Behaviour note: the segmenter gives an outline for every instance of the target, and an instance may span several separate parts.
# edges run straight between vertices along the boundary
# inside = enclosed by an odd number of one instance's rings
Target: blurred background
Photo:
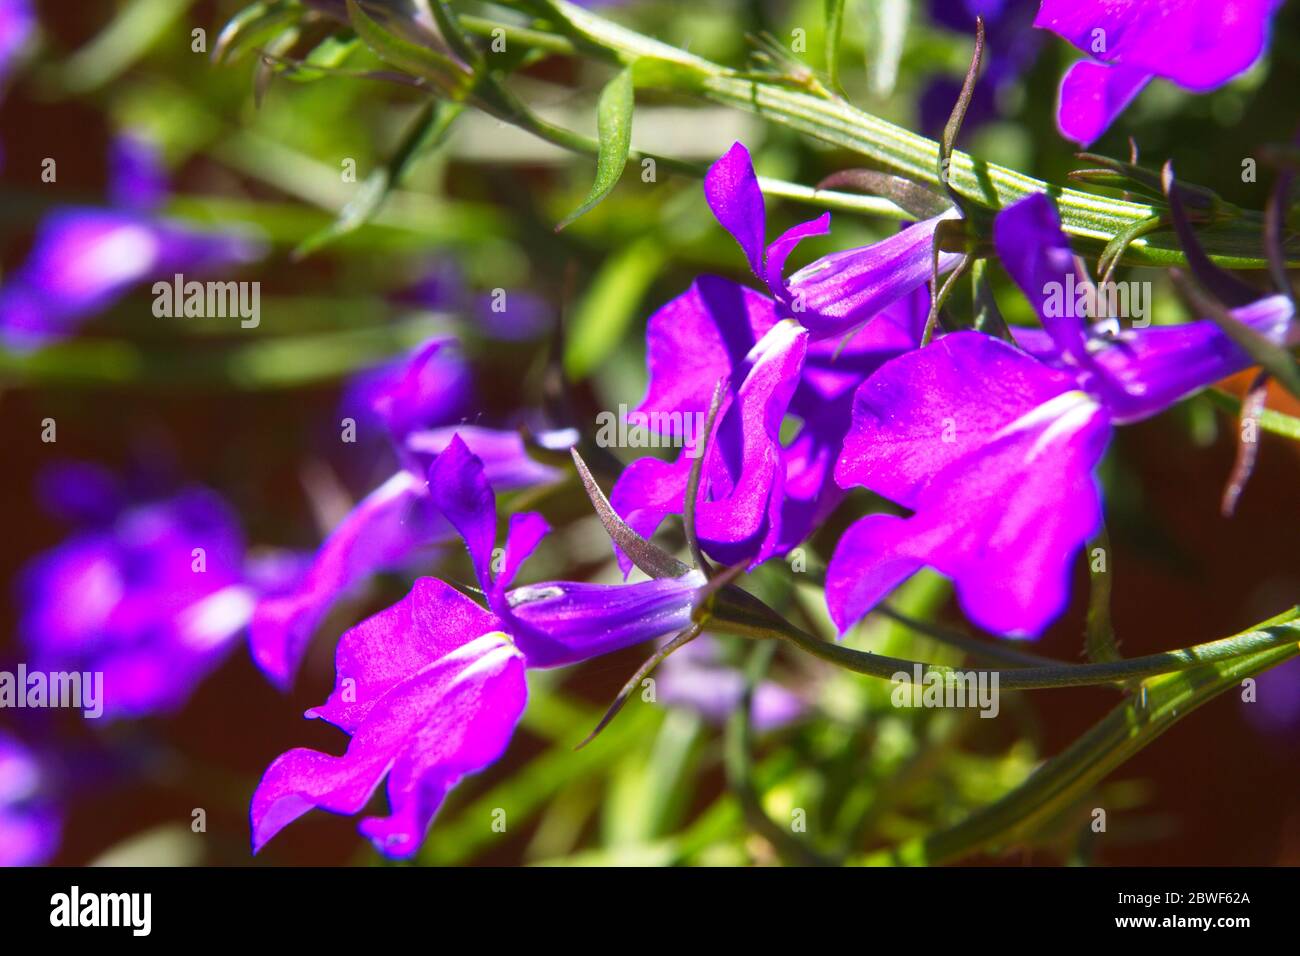
[[[376,213],[348,232],[332,225],[400,149],[423,105],[419,91],[357,75],[378,68],[364,50],[274,25],[212,62],[218,34],[244,3],[178,0],[43,2],[0,87],[0,288],[20,274],[48,217],[70,207],[111,207],[113,146],[126,134],[154,145],[167,175],[159,214],[205,229],[236,230],[258,251],[220,277],[261,282],[261,322],[254,330],[229,319],[156,317],[147,281],[93,310],[66,341],[0,355],[1,474],[0,669],[26,659],[24,567],[78,532],[49,508],[50,469],[71,461],[105,465],[140,501],[201,484],[230,504],[250,553],[312,552],[349,506],[394,472],[396,459],[366,423],[356,444],[338,440],[351,382],[438,334],[459,338],[473,395],[449,420],[514,426],[543,399],[557,316],[565,316],[564,362],[583,421],[643,395],[645,318],[706,270],[747,281],[743,258],[704,206],[699,181],[661,169],[652,183],[629,171],[610,199],[557,235],[553,225],[583,200],[593,164],[469,111],[437,142],[423,142]],[[693,700],[633,702],[595,744],[573,751],[646,652],[643,647],[562,671],[534,674],[529,712],[505,759],[453,792],[419,858],[435,865],[560,862],[745,864],[778,862],[778,851],[750,829],[723,766],[724,728]],[[259,674],[240,638],[175,709],[130,720],[88,721],[73,713],[0,711],[0,724],[40,766],[39,800],[61,820],[50,860],[248,865],[247,800],[268,762],[294,745],[341,752],[345,736],[301,714],[329,694],[337,634],[405,594],[415,573],[469,580],[467,564],[452,552],[374,581],[335,609],[319,632],[293,692],[282,695]],[[809,833],[829,847],[875,848],[956,820],[999,795],[1097,721],[1118,698],[1106,689],[1071,689],[1006,696],[1003,721],[980,721],[967,712],[896,711],[885,686],[781,653],[769,677],[793,696],[791,717],[760,728],[752,776],[773,819],[806,809]],[[1300,594],[1300,444],[1264,434],[1257,468],[1233,519],[1219,516],[1219,499],[1234,458],[1236,420],[1209,399],[1200,399],[1120,433],[1105,463],[1115,630],[1128,657],[1220,638],[1288,608]],[[1089,834],[1086,808],[1037,845],[978,863],[1300,864],[1300,755],[1297,714],[1260,720],[1229,693],[1196,712],[1108,779],[1094,805],[1110,808],[1107,834]],[[1249,208],[1262,208],[1269,181],[1242,182],[1242,158],[1292,133],[1300,74],[1299,10],[1289,3],[1278,17],[1269,58],[1227,87],[1200,98],[1154,82],[1093,150],[1122,158],[1133,135],[1150,165],[1172,157],[1181,175]],[[970,55],[972,21],[965,3],[875,0],[847,5],[842,84],[855,105],[933,137],[944,122]],[[1054,36],[1029,29],[1035,5],[1006,0],[990,23],[991,60],[961,143],[973,154],[1057,183],[1079,164],[1053,124],[1057,78],[1076,54]],[[639,93],[632,145],[706,163],[739,138],[753,150],[760,173],[808,184],[860,161],[738,112]],[[763,32],[783,40],[806,30],[806,63],[824,64],[821,2],[625,2],[605,11],[614,19],[719,62],[741,66]],[[534,504],[560,529],[529,575],[614,580],[610,551],[578,486],[568,481]],[[524,70],[512,82],[549,120],[589,133],[605,71],[556,57]],[[315,812],[279,836],[255,861],[263,865],[379,863],[350,820]],[[1081,562],[1073,608],[1034,648],[1064,661],[1080,660],[1089,578]],[[895,223],[836,212],[833,235],[799,250],[807,258],[890,234]],[[897,602],[917,615],[964,627],[944,581],[919,577]],[[858,645],[938,661],[952,652],[882,622],[862,627]],[[756,585],[780,604],[819,615],[819,592],[768,573]],[[748,648],[719,637],[705,669],[732,675]],[[1163,275],[1128,271],[1156,283],[1156,321],[1183,317]],[[857,498],[811,543],[812,564],[823,563]],[[278,75],[255,55],[262,47],[323,69]],[[1028,318],[1027,305],[1004,286],[998,298],[1007,316]],[[806,216],[806,208],[768,202],[781,228]],[[1300,682],[1295,666],[1272,683],[1278,696]],[[501,289],[513,303],[502,316],[486,304]],[[57,421],[57,442],[41,441],[45,419]],[[506,833],[491,828],[495,807],[507,811]],[[56,181],[42,181],[45,159],[57,161]]]

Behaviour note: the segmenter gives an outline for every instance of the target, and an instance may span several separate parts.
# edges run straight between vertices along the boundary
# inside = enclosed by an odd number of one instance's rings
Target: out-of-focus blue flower
[[[470,288],[460,268],[451,259],[436,260],[417,281],[399,292],[396,298],[400,302],[431,310],[449,313],[467,322],[476,334],[503,341],[528,341],[543,335],[551,328],[554,318],[553,309],[545,300],[524,290],[503,288],[477,292]]]
[[[103,673],[104,717],[134,717],[181,707],[198,683],[225,657],[248,622],[259,589],[275,583],[273,575],[263,575],[246,562],[243,538],[231,508],[212,491],[194,486],[166,499],[129,503],[99,473],[85,468],[55,476],[55,497],[64,512],[84,522],[66,541],[32,560],[19,578],[17,598],[21,609],[20,634],[30,655],[29,668],[45,671],[86,671]],[[95,479],[82,496],[75,485],[78,473]]]
[[[412,353],[377,368],[364,371],[353,378],[345,393],[341,410],[343,415],[354,418],[362,429],[377,427],[387,436],[400,443],[412,431],[454,421],[468,413],[473,405],[473,383],[469,368],[455,338],[431,339]]]
[[[934,22],[954,31],[974,34],[976,17],[982,17],[985,25],[985,45],[982,71],[963,121],[963,128],[969,130],[998,117],[998,98],[1031,65],[1041,45],[1041,35],[1030,29],[1037,6],[1036,0],[930,0],[929,11]],[[919,108],[922,133],[938,137],[946,123],[961,91],[961,80],[951,75],[930,79],[920,97]]]
[[[1256,676],[1255,701],[1240,703],[1246,715],[1253,726],[1266,733],[1293,734],[1300,725],[1300,659],[1293,659]]]
[[[0,730],[0,866],[38,866],[48,861],[58,849],[61,833],[61,817],[47,794],[43,771],[35,755],[7,732]]]
[[[4,82],[8,75],[13,61],[33,32],[36,22],[30,0],[0,0],[0,83]]]
[[[110,193],[116,205],[107,208],[67,207],[54,210],[38,226],[35,241],[25,262],[0,286],[0,345],[27,350],[70,335],[86,320],[111,305],[134,286],[147,281],[172,278],[175,273],[206,274],[257,260],[263,253],[262,244],[243,231],[203,231],[157,216],[156,207],[165,192],[160,165],[154,146],[132,137],[124,137],[111,149]]]
[[[657,702],[692,710],[714,725],[724,723],[739,707],[745,692],[745,679],[741,672],[723,661],[713,638],[705,634],[675,651],[655,671]],[[760,732],[774,730],[794,722],[807,714],[809,707],[799,695],[775,682],[764,680],[755,686],[751,700],[751,723]]]

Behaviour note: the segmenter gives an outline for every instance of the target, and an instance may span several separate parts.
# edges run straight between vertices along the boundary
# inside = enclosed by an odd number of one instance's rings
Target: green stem
[[[865,652],[818,639],[783,620],[778,625],[774,619],[766,635],[783,640],[825,661],[855,672],[888,680],[902,672],[912,677],[919,666],[924,681],[930,673],[956,677],[974,674],[990,681],[996,677],[998,690],[1031,690],[1119,683],[1192,669],[1208,664],[1227,661],[1274,649],[1300,640],[1300,608],[1296,608],[1262,630],[1254,630],[1219,640],[1172,651],[1115,661],[1023,667],[1006,670],[984,669],[959,669]],[[730,630],[724,617],[714,616],[712,626],[718,630]],[[755,637],[755,629],[750,623],[743,633]]]
[[[634,67],[639,85],[703,97],[725,105],[754,112],[806,134],[864,155],[889,171],[921,183],[936,186],[940,144],[860,110],[841,99],[777,76],[758,80],[640,34],[562,0],[518,0],[513,5],[544,13],[566,36],[576,54],[588,53]],[[987,209],[1001,209],[1033,193],[1046,192],[1054,198],[1065,231],[1099,250],[1115,236],[1163,212],[1161,207],[1088,193],[1047,183],[1010,169],[954,151],[949,169],[949,184],[961,196]],[[1225,207],[1221,211],[1226,218],[1201,233],[1207,252],[1220,265],[1237,268],[1264,268],[1261,216]],[[1125,251],[1125,262],[1166,266],[1186,264],[1172,231],[1164,229],[1135,238]],[[547,38],[547,47],[561,53],[561,45]]]
[[[1244,680],[1300,654],[1293,623],[1298,613],[1294,610],[1259,625],[1255,633],[1286,632],[1291,637],[1286,643],[1222,663],[1203,666],[1155,678],[1111,712],[1071,746],[1042,765],[1023,784],[955,826],[866,856],[858,861],[870,865],[929,865],[955,860],[985,849],[997,849],[1032,837],[1048,824],[1073,810],[1097,783],[1193,710]]]

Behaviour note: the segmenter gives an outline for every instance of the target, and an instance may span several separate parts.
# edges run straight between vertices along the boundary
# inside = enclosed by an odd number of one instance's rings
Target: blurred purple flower
[[[30,0],[0,0],[0,83],[7,79],[12,63],[35,29],[36,20]]]
[[[0,866],[38,866],[47,862],[58,849],[61,833],[61,817],[45,793],[42,769],[35,756],[16,739],[4,730],[0,730]]]
[[[932,20],[953,31],[974,34],[976,17],[982,17],[985,25],[985,46],[981,73],[963,122],[963,129],[971,130],[998,116],[998,100],[1003,91],[1018,79],[1031,64],[1039,51],[1041,36],[1030,29],[1037,6],[1036,0],[930,0],[929,11]],[[944,76],[931,79],[920,94],[919,107],[922,133],[934,137],[940,135],[960,94],[962,83],[958,77]]]
[[[473,407],[473,383],[469,367],[455,338],[446,337],[431,339],[410,354],[377,368],[364,371],[353,378],[346,390],[341,410],[343,415],[354,418],[362,430],[382,429],[394,441],[401,442],[411,431],[455,421]]]
[[[1095,141],[1153,77],[1163,77],[1193,92],[1208,92],[1251,67],[1267,46],[1271,19],[1282,0],[1065,0],[1043,0],[1033,26],[1055,33],[1091,57],[1075,63],[1063,77],[1057,123],[1064,136],[1085,146]]]
[[[656,637],[678,625],[703,577],[695,571],[676,581],[655,580],[641,585],[600,586],[553,582],[507,591],[517,572],[549,529],[539,514],[512,514],[503,551],[494,552],[497,520],[495,498],[480,461],[455,437],[429,469],[432,502],[463,537],[488,605],[486,610],[457,590],[433,578],[420,578],[406,598],[345,633],[336,651],[336,688],[325,705],[306,712],[338,726],[352,738],[342,757],[300,748],[281,755],[269,766],[252,798],[250,818],[254,853],[290,822],[315,807],[349,815],[360,811],[386,776],[391,816],[361,820],[360,831],[384,854],[402,859],[414,855],[446,794],[467,774],[481,770],[503,754],[526,702],[525,668],[570,663]]]
[[[738,709],[745,693],[745,679],[740,671],[722,661],[715,640],[705,634],[675,651],[655,671],[657,701],[693,711],[711,723],[722,724]],[[773,681],[763,680],[755,687],[751,701],[751,722],[759,733],[775,730],[797,721],[807,713],[809,707],[800,696]]]
[[[872,513],[844,532],[827,571],[827,598],[833,620],[843,632],[903,580],[928,564],[954,580],[962,607],[978,626],[1003,634],[1037,636],[1067,605],[1072,557],[1100,524],[1102,502],[1092,472],[1109,442],[1112,427],[1154,415],[1183,397],[1252,364],[1251,359],[1210,320],[1108,335],[1068,309],[1064,316],[1047,307],[1054,287],[1063,287],[1075,264],[1049,199],[1038,193],[1001,212],[995,222],[995,246],[1004,265],[1039,312],[1045,331],[1019,337],[1033,346],[1034,356],[979,332],[959,331],[887,363],[860,387],[854,400],[853,425],[834,475],[843,487],[863,486],[913,511],[909,518]],[[1291,300],[1278,294],[1233,311],[1237,319],[1278,344],[1300,344]]]
[[[1252,702],[1242,702],[1241,706],[1251,724],[1264,733],[1293,734],[1300,723],[1300,659],[1293,659],[1256,676],[1256,699]]]
[[[96,503],[80,515],[89,522],[63,543],[34,559],[22,572],[16,593],[21,610],[21,635],[31,655],[30,667],[46,671],[69,670],[103,672],[104,715],[109,718],[131,717],[175,709],[186,701],[197,684],[225,657],[248,620],[256,597],[245,572],[243,540],[233,513],[219,496],[203,488],[192,488],[166,499],[140,503],[119,502],[111,511],[100,487],[87,496]],[[65,490],[73,490],[72,482],[63,479]]]
[[[470,289],[459,267],[452,260],[438,260],[432,264],[419,280],[397,295],[399,301],[435,311],[444,311],[468,319],[474,331],[489,338],[504,341],[527,341],[539,337],[550,329],[554,320],[553,310],[545,300],[524,290],[500,289],[477,293]]]
[[[253,261],[262,255],[262,245],[247,235],[227,230],[208,232],[159,218],[153,210],[162,197],[162,178],[154,148],[140,140],[125,138],[113,147],[110,194],[119,205],[110,208],[68,207],[55,210],[42,220],[27,259],[0,287],[0,343],[10,348],[29,349],[68,336],[86,319],[108,307],[136,284],[181,273],[203,274]]]

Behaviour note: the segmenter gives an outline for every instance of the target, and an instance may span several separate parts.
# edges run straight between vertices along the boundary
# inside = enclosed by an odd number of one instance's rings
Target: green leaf
[[[414,161],[442,143],[455,119],[464,110],[460,103],[430,101],[421,110],[408,129],[394,154],[385,165],[371,173],[361,185],[356,196],[341,210],[337,219],[326,228],[305,239],[291,254],[298,261],[335,240],[356,230],[373,218],[393,189],[397,187]]]
[[[596,177],[588,196],[580,207],[563,219],[555,228],[559,231],[596,206],[611,192],[623,173],[629,153],[634,103],[634,87],[631,67],[618,73],[602,90],[597,104],[597,125],[599,146]]]
[[[347,9],[350,23],[364,43],[381,59],[392,66],[428,80],[440,89],[457,98],[466,91],[472,78],[469,72],[453,58],[430,47],[409,41],[386,29],[364,12],[355,0],[347,0]]]
[[[73,54],[58,68],[57,79],[68,92],[83,94],[100,88],[121,74],[140,58],[164,35],[178,35],[172,28],[188,7],[190,0],[138,0],[123,6],[106,27],[92,40]],[[182,39],[188,49],[191,41],[187,27]]]
[[[584,378],[599,366],[624,337],[648,288],[665,261],[666,254],[660,237],[650,235],[632,242],[607,259],[576,308],[569,332],[564,359],[565,372],[574,380]]]
[[[1042,765],[1023,784],[955,826],[864,857],[858,861],[870,865],[930,865],[961,858],[984,849],[1000,849],[1031,839],[1075,810],[1092,789],[1111,772],[1196,708],[1253,676],[1295,657],[1300,650],[1295,638],[1300,637],[1300,609],[1294,609],[1257,626],[1252,633],[1274,634],[1290,640],[1269,649],[1145,680],[1138,692],[1124,701],[1072,745]]]
[[[296,20],[302,11],[296,5],[287,3],[283,0],[268,0],[245,7],[228,20],[214,42],[211,54],[213,62],[217,64],[232,62],[248,51],[274,36],[286,23]]]
[[[1259,425],[1262,430],[1300,442],[1300,419],[1265,407],[1259,418]],[[1240,413],[1242,403],[1238,397],[1213,389],[1203,394],[1214,404],[1235,415]]]
[[[825,39],[828,77],[831,87],[838,91],[842,89],[839,78],[839,53],[841,45],[845,0],[825,0],[826,37]]]
[[[884,98],[892,94],[896,83],[907,31],[911,8],[910,0],[871,0],[865,5],[868,34],[866,47],[869,88],[873,96]]]

